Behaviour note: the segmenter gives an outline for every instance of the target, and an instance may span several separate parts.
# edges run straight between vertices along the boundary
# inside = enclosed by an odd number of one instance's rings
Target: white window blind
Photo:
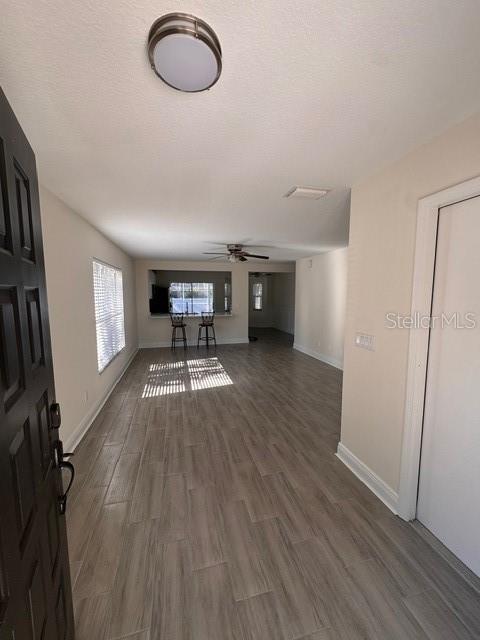
[[[100,373],[125,346],[124,312],[122,271],[116,268],[93,259],[93,276],[95,311],[98,369]]]

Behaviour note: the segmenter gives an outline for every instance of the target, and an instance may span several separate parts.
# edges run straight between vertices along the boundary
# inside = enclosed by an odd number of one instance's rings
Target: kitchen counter
[[[170,314],[150,314],[150,318],[166,319],[170,319]],[[214,313],[214,319],[227,317],[231,317],[235,314],[229,313]],[[184,320],[201,320],[201,315],[184,315]]]

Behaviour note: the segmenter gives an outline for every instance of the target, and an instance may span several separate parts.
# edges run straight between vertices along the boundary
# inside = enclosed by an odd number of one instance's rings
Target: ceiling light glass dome
[[[222,56],[220,43],[215,33],[204,21],[189,14],[173,13],[164,16],[155,21],[150,30],[148,41],[148,53],[151,66],[157,75],[168,85],[178,90],[186,92],[199,92],[210,88],[216,83],[220,75],[222,67]]]

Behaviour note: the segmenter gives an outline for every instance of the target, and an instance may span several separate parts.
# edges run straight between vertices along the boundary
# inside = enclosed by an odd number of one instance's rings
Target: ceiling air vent
[[[295,186],[290,189],[284,196],[286,198],[301,198],[306,199],[317,200],[325,196],[329,191],[329,189]]]

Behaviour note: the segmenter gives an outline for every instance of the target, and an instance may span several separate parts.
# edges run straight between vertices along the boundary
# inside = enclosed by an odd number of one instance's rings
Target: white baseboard
[[[312,349],[303,346],[295,342],[294,343],[293,348],[305,354],[317,359],[334,367],[338,369],[343,370],[343,363],[339,360],[332,358]]]
[[[71,435],[66,438],[63,444],[65,451],[73,452],[79,444],[89,429],[95,419],[107,401],[116,386],[128,368],[138,351],[138,349],[135,349],[122,369],[120,373],[107,391],[103,398],[93,406]]]
[[[160,348],[171,347],[171,340],[164,340],[162,341],[140,341],[139,348]],[[249,342],[248,336],[243,338],[217,338],[217,345],[240,344],[244,344]],[[196,339],[194,340],[187,340],[187,345],[191,347],[196,347],[197,343]],[[177,348],[183,348],[183,344],[181,342],[177,342]],[[201,341],[201,346],[205,346],[205,341]],[[214,341],[211,341],[212,346]]]
[[[340,442],[338,446],[336,455],[392,512],[397,515],[398,513],[398,501],[399,495],[378,476],[364,463]]]

